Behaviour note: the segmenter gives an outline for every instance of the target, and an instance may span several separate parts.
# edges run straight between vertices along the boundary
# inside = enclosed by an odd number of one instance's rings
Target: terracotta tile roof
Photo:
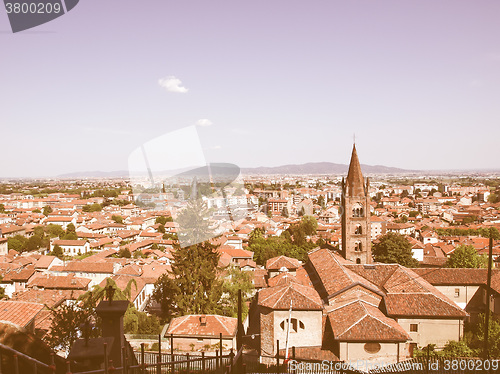
[[[47,269],[54,260],[57,257],[53,256],[44,255],[40,257],[36,263],[35,266],[36,269]]]
[[[257,269],[251,273],[253,273],[253,283],[255,288],[266,288],[267,286],[266,278],[268,273],[267,274],[267,270],[263,269]]]
[[[174,336],[212,336],[219,337],[221,332],[224,337],[233,337],[236,335],[237,327],[237,318],[228,317],[216,315],[188,315],[172,319],[168,328],[166,334],[174,334]]]
[[[270,270],[278,270],[282,268],[283,267],[287,268],[289,270],[296,270],[299,266],[300,268],[301,264],[300,261],[294,258],[287,257],[282,255],[282,256],[275,257],[267,260],[265,268],[269,271]]]
[[[86,292],[82,290],[66,290],[44,289],[45,290],[37,289],[29,289],[21,293],[14,295],[12,299],[13,301],[17,301],[32,302],[46,305],[50,308],[56,307],[66,300],[77,300],[79,296],[83,295]]]
[[[46,223],[57,222],[71,222],[73,219],[73,217],[67,217],[61,216],[59,217],[48,217],[45,221]]]
[[[117,275],[126,275],[138,277],[142,274],[142,267],[138,265],[134,264],[129,264],[127,265],[116,272]]]
[[[336,293],[356,283],[361,284],[373,290],[379,291],[377,286],[368,280],[357,274],[344,265],[353,264],[326,248],[321,248],[309,252],[309,259],[315,270],[325,290],[328,297],[330,297]]]
[[[88,286],[91,281],[90,279],[76,277],[72,274],[65,276],[57,276],[46,274],[36,274],[28,283],[28,287],[35,287],[45,289],[55,289],[78,290],[87,290]]]
[[[28,282],[29,279],[35,274],[35,270],[33,266],[29,266],[29,267],[14,269],[16,270],[12,270],[5,274],[4,278],[2,279],[2,283],[13,282]]]
[[[51,271],[58,272],[69,272],[92,273],[102,273],[113,274],[114,270],[113,262],[91,262],[77,261],[73,261],[66,264],[66,266],[55,266],[51,268]]]
[[[252,268],[256,268],[257,266],[256,262],[252,260],[248,259],[245,259],[239,263],[239,267],[242,268],[247,266]]]
[[[293,282],[304,285],[309,286],[309,282],[302,279],[297,278],[296,276],[287,272],[283,272],[283,273],[268,279],[268,283],[269,287],[274,287],[280,285],[285,285],[291,283],[289,282]]]
[[[491,285],[491,289],[495,292],[499,294],[500,294],[500,271],[494,271],[494,273],[492,273]]]
[[[253,252],[242,249],[238,249],[230,246],[221,246],[217,248],[217,251],[222,254],[223,253],[229,254],[232,258],[245,258],[252,259],[253,257]]]
[[[485,285],[487,281],[487,269],[452,268],[416,268],[411,270],[433,285]],[[493,272],[500,274],[500,269]]]
[[[17,301],[0,301],[0,321],[8,321],[22,327],[27,327],[35,318],[40,312],[44,308],[43,304],[25,302]]]
[[[47,309],[44,309],[40,311],[40,312],[37,316],[35,322],[35,327],[36,335],[39,337],[43,337],[51,328],[53,316],[53,312],[52,311]]]
[[[258,294],[258,305],[273,309],[288,310],[290,307],[290,303],[292,300],[294,310],[319,310],[323,309],[323,304],[321,299],[315,289],[311,287],[299,284],[294,282],[291,282],[284,285],[279,285],[275,287],[260,290]]]
[[[343,306],[328,313],[328,318],[336,340],[345,341],[398,341],[403,342],[411,339],[401,326],[394,320],[386,316],[377,308],[371,305],[361,301],[356,301]]]
[[[392,293],[385,296],[385,303],[387,310],[388,316],[423,317],[440,317],[444,318],[448,317],[457,318],[465,318],[468,314],[452,302],[443,299],[431,293]]]
[[[170,265],[166,265],[157,261],[154,261],[148,264],[142,265],[142,273],[141,277],[144,277],[157,279],[162,275],[171,271],[171,267]]]

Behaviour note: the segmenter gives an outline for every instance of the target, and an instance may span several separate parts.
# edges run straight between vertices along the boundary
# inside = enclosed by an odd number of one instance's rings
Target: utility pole
[[[242,291],[240,288],[238,291],[238,296],[237,325],[237,350],[239,351],[241,348],[243,344],[242,340],[243,338],[243,330],[242,309]]]
[[[483,349],[484,359],[489,359],[488,344],[489,327],[490,311],[491,284],[492,262],[493,236],[493,228],[490,228],[489,237],[489,246],[488,269],[487,278],[486,301],[485,321],[484,332],[484,347]]]

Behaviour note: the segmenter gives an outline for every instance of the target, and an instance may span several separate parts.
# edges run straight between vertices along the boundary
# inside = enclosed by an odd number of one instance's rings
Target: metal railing
[[[32,373],[39,374],[56,374],[55,356],[52,352],[50,356],[51,365],[42,362],[0,343],[0,374],[24,374],[27,370]],[[2,359],[6,356],[6,360]]]
[[[64,365],[55,365],[55,354],[51,354],[51,364],[44,363],[7,346],[0,344],[0,374],[53,374],[60,373],[71,374],[75,373],[84,374],[171,374],[180,373],[184,374],[197,373],[222,373],[228,368],[232,368],[235,354],[231,351],[228,355],[219,355],[218,350],[215,356],[206,356],[204,351],[201,355],[179,354],[170,354],[158,352],[146,352],[142,343],[141,351],[133,353],[135,357],[128,357],[128,347],[122,347],[122,361],[118,365],[108,358],[106,344],[104,344],[104,353],[103,368],[84,371],[76,362],[66,361]]]

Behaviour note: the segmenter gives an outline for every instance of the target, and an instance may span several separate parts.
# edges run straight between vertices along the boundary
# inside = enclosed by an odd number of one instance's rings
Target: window
[[[410,332],[418,332],[418,324],[410,324]]]
[[[362,229],[361,225],[357,225],[355,230],[355,234],[357,235],[361,235],[362,233]]]
[[[303,322],[296,319],[297,318],[292,318],[290,321],[290,333],[293,333],[298,332],[298,331],[299,327],[302,331],[305,327]],[[280,323],[280,328],[284,331],[286,331],[288,327],[288,318]]]
[[[356,260],[356,264],[361,264],[361,259],[357,258]]]
[[[379,352],[381,348],[381,346],[379,343],[375,342],[369,342],[371,343],[367,343],[364,345],[364,349],[367,353],[374,354]]]
[[[455,288],[455,296],[456,298],[460,296],[460,289],[459,288]]]

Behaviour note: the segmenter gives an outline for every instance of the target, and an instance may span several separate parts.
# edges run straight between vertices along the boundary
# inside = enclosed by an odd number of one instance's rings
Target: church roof
[[[345,341],[408,341],[410,338],[403,328],[394,320],[386,316],[377,308],[364,302],[358,300],[332,311],[327,314],[336,340]]]
[[[364,179],[362,173],[355,145],[353,145],[353,148],[349,168],[346,182],[347,194],[350,196],[365,196],[366,194],[364,183]]]

